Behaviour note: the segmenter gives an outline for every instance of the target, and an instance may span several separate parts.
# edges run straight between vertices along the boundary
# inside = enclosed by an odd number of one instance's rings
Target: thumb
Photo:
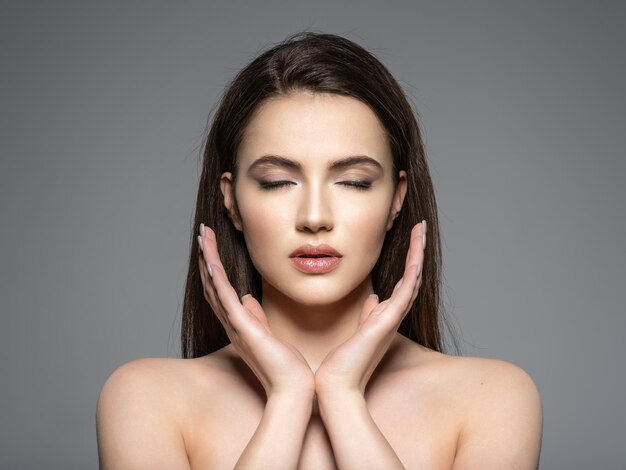
[[[241,298],[242,304],[246,310],[250,312],[268,331],[269,329],[269,324],[265,313],[262,307],[258,301],[250,294],[246,294]]]
[[[379,300],[378,295],[374,294],[370,294],[364,303],[361,312],[359,323],[360,325],[365,322],[374,308],[379,304]]]

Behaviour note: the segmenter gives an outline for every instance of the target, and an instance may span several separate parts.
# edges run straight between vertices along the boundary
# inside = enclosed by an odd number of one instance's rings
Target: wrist
[[[342,406],[348,404],[361,402],[365,400],[364,395],[360,390],[344,388],[336,388],[332,389],[326,388],[324,389],[317,389],[316,395],[319,402],[329,406],[335,405]]]
[[[289,389],[272,391],[268,394],[267,399],[268,402],[284,404],[291,406],[296,406],[299,404],[305,404],[312,405],[312,402],[315,395],[315,390],[304,388],[297,388]]]
[[[315,392],[318,397],[320,396],[324,398],[339,398],[359,396],[364,397],[364,391],[356,385],[343,382],[339,384],[335,381],[324,380],[316,375],[315,380]]]
[[[266,391],[268,397],[273,396],[291,398],[307,397],[312,398],[315,394],[315,380],[313,374],[304,375],[294,372],[288,382],[284,382],[272,385]]]

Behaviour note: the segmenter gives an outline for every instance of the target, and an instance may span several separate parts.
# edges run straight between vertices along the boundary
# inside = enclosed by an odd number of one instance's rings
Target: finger
[[[251,327],[254,322],[250,322],[249,317],[245,311],[236,291],[231,285],[223,268],[215,264],[211,265],[213,283],[220,303],[223,307],[230,322],[240,335],[251,332]]]
[[[210,258],[209,254],[209,249],[210,241],[202,236],[197,236],[200,249],[200,271],[204,287],[209,298],[207,300],[215,310],[221,310],[224,308],[219,304],[219,300],[213,284],[212,275],[209,271],[210,267],[209,262]]]
[[[405,272],[405,280],[398,290],[397,294],[392,302],[400,307],[402,317],[406,313],[411,306],[413,295],[419,287],[421,269],[420,264],[411,264]]]
[[[402,279],[407,279],[407,271],[410,266],[415,264],[419,267],[415,277],[409,275],[410,281],[416,281],[413,287],[417,284],[418,278],[421,274],[421,265],[423,264],[424,252],[424,228],[423,223],[419,223],[412,229],[410,244],[405,265],[405,271]]]
[[[398,293],[403,285],[408,285],[414,292],[416,285],[415,278],[408,273],[411,265],[416,263],[421,264],[421,260],[419,257],[419,248],[417,248],[421,242],[422,238],[422,224],[418,223],[412,228],[410,242],[405,261],[405,269],[402,277],[396,284],[389,298],[382,303],[389,303],[397,301]]]
[[[407,286],[411,283],[405,282],[400,284],[396,292],[388,299],[384,303],[384,307],[376,311],[372,316],[376,318],[373,324],[379,324],[373,329],[376,334],[386,334],[393,329],[397,329],[408,312],[411,304],[411,295],[412,291]],[[413,264],[408,270],[408,272],[415,272],[415,267]]]
[[[422,284],[423,278],[422,274],[423,268],[423,264],[419,266],[419,270],[418,279],[416,283],[411,297],[409,309],[416,299]]]
[[[217,241],[215,232],[208,226],[204,226],[204,235],[200,237],[202,238],[203,255],[206,260],[208,265],[216,264],[220,267],[225,271],[225,269],[222,263],[217,246]]]
[[[391,314],[382,316],[390,317],[388,321],[399,322],[404,318],[412,303],[412,296],[417,282],[419,265],[411,264],[405,271],[404,275],[397,285],[384,310],[387,313],[392,312]]]
[[[408,268],[412,264],[416,262],[415,258],[419,253],[421,251],[423,255],[424,247],[424,224],[425,223],[421,222],[415,225],[411,231],[411,240],[409,243],[409,248],[406,255],[406,259],[404,265],[404,269]]]
[[[414,241],[416,237],[421,236],[422,224],[418,222],[412,229],[410,235],[410,242],[405,259],[405,270],[409,266],[412,252],[412,248],[414,247]]]
[[[208,270],[205,261],[199,256],[199,268],[203,285],[205,298],[216,316],[225,329],[227,334],[231,340],[234,338],[238,338],[237,332],[229,320],[228,317],[224,311],[223,306],[221,305],[211,281],[211,277],[208,273]]]
[[[211,281],[211,277],[208,273],[206,262],[201,255],[198,259],[198,265],[205,297],[205,298],[213,309],[218,302],[217,297],[213,286]]]
[[[207,265],[207,270],[211,272],[211,279],[210,286],[213,287],[215,297],[220,308],[224,319],[229,323],[230,327],[240,334],[243,325],[241,321],[243,318],[241,314],[242,306],[238,296],[232,287],[225,273],[225,270],[220,258],[217,247],[217,241],[215,233],[210,227],[202,225],[201,232],[204,227],[204,233],[199,241],[202,248],[202,253]],[[223,280],[222,286],[230,295],[230,305],[226,305],[223,300],[216,282],[214,269],[215,265],[219,268],[223,274],[222,280]],[[236,300],[232,301],[233,295]],[[240,318],[234,319],[238,316]]]
[[[416,245],[415,261],[418,266],[417,280],[416,280],[411,298],[410,304],[412,304],[417,296],[422,283],[423,275],[424,253],[425,247],[424,243],[427,229],[424,220],[421,224],[420,233],[416,235],[415,239],[413,239],[413,244]]]

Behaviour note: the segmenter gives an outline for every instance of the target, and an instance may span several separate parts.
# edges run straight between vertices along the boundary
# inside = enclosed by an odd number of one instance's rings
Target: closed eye
[[[259,187],[263,190],[272,190],[287,186],[295,183],[291,181],[259,181]],[[345,186],[352,187],[358,190],[366,190],[371,188],[372,182],[370,181],[357,180],[353,181],[344,181],[337,183]]]
[[[356,189],[361,190],[366,190],[370,188],[373,182],[369,181],[342,181],[344,182],[340,182],[340,184],[353,187]]]
[[[294,183],[290,181],[261,181],[260,180],[259,185],[262,190],[271,190],[280,188]]]

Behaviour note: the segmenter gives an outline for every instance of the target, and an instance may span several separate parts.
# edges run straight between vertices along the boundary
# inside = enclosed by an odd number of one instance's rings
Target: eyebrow
[[[330,162],[327,168],[329,171],[341,169],[357,165],[368,165],[373,166],[384,172],[382,165],[376,160],[370,157],[363,155],[352,155],[347,157]],[[283,156],[273,155],[263,155],[254,161],[248,169],[248,173],[252,172],[255,167],[262,166],[272,166],[283,167],[298,170],[302,170],[302,165],[299,163]]]

